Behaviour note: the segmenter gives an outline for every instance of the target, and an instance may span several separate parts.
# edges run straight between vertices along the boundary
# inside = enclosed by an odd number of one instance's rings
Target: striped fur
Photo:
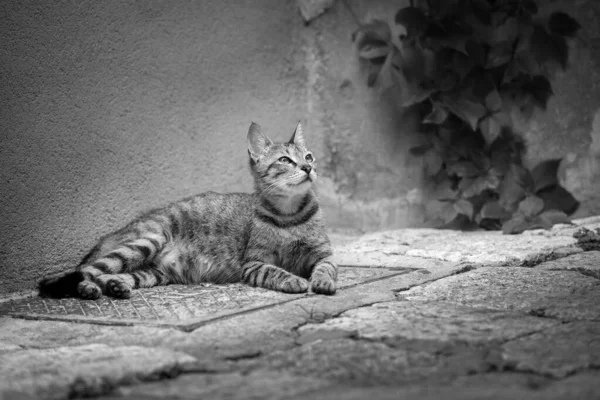
[[[87,299],[98,299],[102,294],[118,298],[129,298],[133,289],[170,284],[194,284],[203,282],[224,283],[243,282],[249,285],[290,293],[301,293],[310,290],[323,294],[334,294],[336,290],[337,271],[317,200],[312,187],[316,178],[315,161],[305,144],[302,128],[298,125],[290,141],[286,143],[274,143],[262,133],[259,126],[252,123],[248,133],[248,147],[250,167],[255,183],[254,194],[239,193],[221,194],[210,192],[187,198],[164,207],[146,212],[119,230],[103,237],[74,270],[62,275],[42,280],[39,285],[40,295],[57,298],[75,296]]]

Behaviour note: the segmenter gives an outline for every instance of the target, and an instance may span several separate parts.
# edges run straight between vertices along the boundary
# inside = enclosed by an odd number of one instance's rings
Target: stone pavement
[[[131,301],[80,302],[75,300],[44,301],[27,295],[0,300],[0,391],[0,399],[63,399],[79,397],[149,399],[512,399],[600,399],[600,250],[600,237],[593,233],[600,223],[600,217],[575,221],[577,226],[559,225],[548,231],[532,231],[510,237],[497,232],[465,232],[419,229],[380,232],[357,237],[332,235],[340,268],[340,288],[335,296],[305,295],[291,296],[237,285],[157,288],[139,292]],[[593,230],[584,238],[573,237],[582,226]]]

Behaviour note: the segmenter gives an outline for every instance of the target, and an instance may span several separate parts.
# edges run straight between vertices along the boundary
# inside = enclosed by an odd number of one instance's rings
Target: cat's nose
[[[301,171],[302,169],[307,175],[311,173],[312,167],[308,165],[305,165],[301,167]]]

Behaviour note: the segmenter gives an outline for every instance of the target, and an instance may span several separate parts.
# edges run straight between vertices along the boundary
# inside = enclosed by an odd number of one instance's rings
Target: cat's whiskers
[[[275,190],[283,188],[289,178],[285,178],[277,180],[276,181],[270,184],[265,188],[261,191],[261,196],[267,196],[272,194],[276,191]]]

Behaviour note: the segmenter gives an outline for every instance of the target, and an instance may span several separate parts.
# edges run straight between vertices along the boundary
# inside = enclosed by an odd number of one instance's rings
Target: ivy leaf
[[[512,164],[511,171],[514,175],[517,183],[528,193],[534,193],[534,186],[533,179],[530,172],[524,167],[516,164]]]
[[[485,175],[472,178],[463,178],[459,183],[459,190],[461,190],[463,198],[470,198],[478,195],[489,189],[492,190],[496,190],[500,183],[500,179],[495,175],[489,173]]]
[[[425,173],[429,176],[433,176],[437,174],[441,169],[443,165],[443,160],[439,152],[435,149],[429,149],[424,155],[424,161]]]
[[[547,103],[549,99],[553,94],[553,90],[549,81],[544,75],[538,75],[533,77],[530,81],[523,86],[523,89],[531,94],[535,100],[537,105],[541,108],[545,110],[547,107]]]
[[[406,30],[406,38],[420,37],[426,30],[429,25],[428,19],[420,8],[414,7],[406,7],[399,10],[398,11],[395,16],[395,24],[403,26]]]
[[[488,145],[494,142],[501,132],[501,126],[492,114],[482,119],[479,125],[481,131],[484,137],[486,142]]]
[[[486,110],[484,106],[479,103],[463,98],[445,98],[444,104],[450,108],[450,110],[470,125],[473,131],[477,130],[478,120],[486,114]]]
[[[487,55],[486,64],[486,69],[494,68],[506,64],[511,60],[512,56],[512,41],[506,40],[493,45],[489,51]]]
[[[496,140],[501,133],[504,126],[510,126],[510,116],[505,112],[501,111],[489,115],[483,119],[481,121],[479,126],[487,144],[490,145]]]
[[[537,217],[537,220],[544,225],[546,229],[549,229],[556,224],[572,224],[572,222],[569,218],[564,212],[557,210],[546,210]]]
[[[485,61],[486,57],[484,47],[479,43],[473,40],[468,40],[465,45],[465,48],[469,56],[474,62],[478,66],[484,66]]]
[[[494,78],[491,73],[480,69],[466,79],[470,81],[470,86],[471,90],[476,99],[483,103],[487,95],[492,91],[496,89]]]
[[[454,52],[452,62],[454,71],[458,74],[461,80],[470,72],[476,65],[472,58],[472,57],[466,55],[460,52]]]
[[[474,208],[472,203],[466,200],[462,199],[454,203],[454,207],[458,214],[464,215],[468,217],[470,219],[468,220],[473,220],[474,212]]]
[[[508,12],[498,11],[494,12],[491,16],[491,21],[493,26],[496,27],[500,26],[506,22],[509,16]]]
[[[544,201],[540,198],[531,194],[519,203],[518,212],[523,215],[527,218],[532,218],[536,216],[541,213],[544,207]]]
[[[548,62],[556,62],[565,70],[567,66],[568,56],[568,47],[564,37],[554,33],[550,34],[543,28],[539,26],[535,26],[532,34],[530,43],[531,47],[531,51],[538,64],[542,65]]]
[[[366,44],[373,43],[386,44],[391,41],[391,31],[387,22],[377,19],[375,19],[367,24],[363,25],[352,34],[352,41],[356,41],[357,46],[359,49]]]
[[[446,70],[441,75],[437,77],[436,86],[437,84],[437,90],[444,92],[448,92],[455,88],[459,84],[461,79],[460,75],[456,72],[451,70]]]
[[[526,230],[529,224],[525,219],[525,217],[519,214],[515,214],[512,218],[502,224],[502,230],[504,234],[517,234],[521,233]]]
[[[492,10],[491,4],[486,0],[472,0],[471,3],[473,7],[473,14],[485,25],[489,25],[491,21],[490,15]]]
[[[455,207],[453,202],[433,200],[426,204],[426,212],[429,217],[433,219],[440,220],[447,224],[456,218],[459,214]]]
[[[449,175],[455,175],[459,177],[472,177],[476,176],[481,172],[477,165],[470,161],[461,161],[447,165],[446,170]]]
[[[437,103],[434,103],[433,109],[430,114],[427,115],[422,122],[426,124],[442,124],[447,118],[449,114],[447,110]]]
[[[498,188],[499,198],[499,202],[502,207],[508,210],[513,210],[516,206],[526,195],[531,190],[529,190],[526,177],[529,173],[526,169],[519,165],[511,164],[508,170]]]
[[[448,201],[451,200],[453,201],[457,199],[458,195],[457,190],[453,189],[453,182],[448,179],[444,179],[443,181],[437,184],[433,194],[433,197],[438,200],[444,200]]]
[[[505,71],[505,74],[503,79],[503,83],[507,83],[512,81],[520,75],[524,74],[528,76],[540,75],[540,68],[534,56],[529,51],[523,50],[518,52],[517,53],[513,61],[510,62]]]
[[[581,26],[576,20],[567,14],[563,12],[555,12],[550,15],[548,25],[550,32],[563,36],[574,37]]]
[[[541,162],[534,167],[531,172],[533,180],[535,184],[534,188],[535,192],[541,191],[548,188],[553,187],[558,184],[558,179],[557,177],[558,169],[562,160],[563,159],[554,159]]]
[[[381,44],[372,42],[374,43],[368,43],[359,48],[358,54],[361,58],[370,60],[377,58],[386,57],[392,48],[387,44]]]
[[[432,144],[424,144],[422,145],[416,146],[409,149],[409,152],[414,156],[422,156],[429,150],[433,148]]]
[[[488,110],[494,112],[500,110],[502,107],[502,100],[498,91],[494,89],[488,93],[485,99],[485,104]]]
[[[445,224],[447,224],[453,221],[458,215],[459,214],[453,204],[448,202],[446,207],[443,210],[441,217]]]
[[[406,108],[423,101],[430,97],[433,92],[432,89],[425,88],[419,84],[410,83],[404,80],[404,84],[397,82],[397,86],[400,91],[396,99],[397,105],[402,108]],[[402,76],[402,74],[398,72],[398,76]]]
[[[510,218],[511,214],[507,211],[496,201],[489,201],[482,206],[480,213],[481,219],[488,219],[505,220]]]
[[[572,194],[558,184],[553,187],[545,189],[535,193],[544,200],[546,210],[554,209],[562,211],[569,215],[575,213],[580,206],[580,202],[574,198]]]
[[[383,65],[379,69],[379,71],[374,81],[371,81],[371,76],[369,76],[368,86],[372,86],[376,83],[384,90],[392,87],[397,85],[397,75],[401,73],[393,67],[392,62],[395,51],[394,53],[393,51],[388,54]]]
[[[426,59],[424,51],[416,42],[405,42],[403,48],[401,55],[402,56],[401,69],[407,81],[416,83],[424,80],[426,72]]]

